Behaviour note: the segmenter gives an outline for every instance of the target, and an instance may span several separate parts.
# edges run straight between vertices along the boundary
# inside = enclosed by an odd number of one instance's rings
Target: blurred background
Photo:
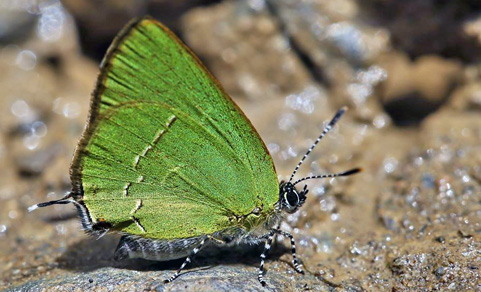
[[[69,164],[88,115],[88,106],[101,59],[117,32],[132,18],[148,14],[163,22],[185,41],[220,81],[254,124],[273,156],[280,179],[288,177],[299,159],[338,108],[347,105],[350,109],[338,125],[310,156],[299,173],[303,175],[339,171],[362,165],[366,171],[353,177],[311,182],[308,203],[300,212],[289,216],[282,228],[293,233],[298,243],[298,254],[306,266],[306,275],[297,275],[290,265],[289,243],[279,244],[268,261],[266,279],[271,286],[287,290],[345,291],[470,290],[480,290],[481,248],[481,2],[473,0],[396,0],[196,0],[192,1],[0,0],[0,263],[0,289],[15,291],[60,291],[85,290],[120,291],[195,289],[200,291],[261,289],[256,278],[259,250],[249,248],[236,252],[222,250],[223,256],[200,256],[193,270],[167,286],[160,283],[182,262],[156,263],[144,261],[113,262],[112,255],[119,237],[109,235],[97,241],[82,233],[73,206],[57,206],[26,213],[27,207],[38,202],[59,198],[70,189]]]

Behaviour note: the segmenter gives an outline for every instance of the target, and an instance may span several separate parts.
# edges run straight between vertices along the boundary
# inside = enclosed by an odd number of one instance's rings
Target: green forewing
[[[244,115],[227,95],[215,79],[185,45],[171,32],[160,23],[150,18],[143,18],[128,25],[115,40],[103,62],[91,106],[90,120],[72,163],[71,173],[74,191],[78,194],[83,192],[83,200],[94,222],[105,221],[113,225],[113,229],[152,238],[167,239],[183,238],[209,234],[234,226],[238,217],[251,213],[257,206],[265,216],[272,211],[278,198],[278,183],[272,160],[258,134]]]

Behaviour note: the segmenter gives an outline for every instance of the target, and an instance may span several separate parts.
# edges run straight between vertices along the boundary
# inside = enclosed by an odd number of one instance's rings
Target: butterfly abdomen
[[[121,238],[114,255],[114,260],[121,260],[129,258],[143,258],[148,260],[165,261],[185,257],[191,253],[201,243],[205,236],[194,237],[190,238],[171,240],[156,240],[144,238],[136,236],[126,235]]]

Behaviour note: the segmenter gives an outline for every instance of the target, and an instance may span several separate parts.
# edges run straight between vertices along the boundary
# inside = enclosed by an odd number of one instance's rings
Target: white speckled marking
[[[129,213],[132,215],[134,215],[142,206],[142,201],[143,200],[139,199],[136,201],[136,205],[135,208]]]
[[[143,227],[138,219],[133,216],[131,217],[132,219],[143,233],[145,233],[146,232],[144,227]],[[142,250],[143,252],[143,249]],[[145,258],[145,255],[144,256]]]
[[[135,168],[137,167],[139,163],[141,158],[145,157],[149,151],[153,149],[154,145],[156,145],[162,136],[166,131],[167,129],[171,127],[174,122],[177,118],[175,115],[172,115],[168,120],[166,124],[165,123],[166,129],[161,129],[157,132],[152,141],[152,143],[148,144],[144,149],[141,154],[140,154],[136,156],[135,155],[133,167]]]
[[[134,162],[133,166],[134,166],[135,169],[138,164],[140,160],[140,155],[136,155],[138,156],[135,156]]]
[[[133,183],[129,182],[124,186],[124,196],[128,196],[129,193],[128,192],[129,189],[132,184]]]

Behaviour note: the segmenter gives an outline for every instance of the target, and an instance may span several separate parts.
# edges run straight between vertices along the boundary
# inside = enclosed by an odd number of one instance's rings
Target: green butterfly
[[[341,173],[305,177],[293,182],[294,176],[302,163],[321,139],[334,125],[346,110],[341,108],[297,165],[289,180],[279,184],[273,161],[259,135],[246,117],[194,54],[170,30],[149,16],[131,22],[119,33],[105,56],[93,95],[88,123],[76,150],[71,167],[72,191],[61,199],[33,205],[29,210],[56,204],[73,203],[78,210],[83,227],[90,234],[101,236],[110,231],[124,234],[115,252],[116,260],[139,257],[162,261],[186,257],[180,268],[167,282],[173,281],[196,253],[207,244],[232,245],[244,242],[265,244],[258,275],[259,282],[264,286],[263,274],[264,262],[274,236],[280,234],[291,239],[293,262],[296,271],[302,272],[301,265],[296,256],[293,235],[279,229],[284,214],[296,212],[304,203],[308,190],[306,185],[300,192],[295,186],[305,180],[349,175],[359,172],[358,168]]]

